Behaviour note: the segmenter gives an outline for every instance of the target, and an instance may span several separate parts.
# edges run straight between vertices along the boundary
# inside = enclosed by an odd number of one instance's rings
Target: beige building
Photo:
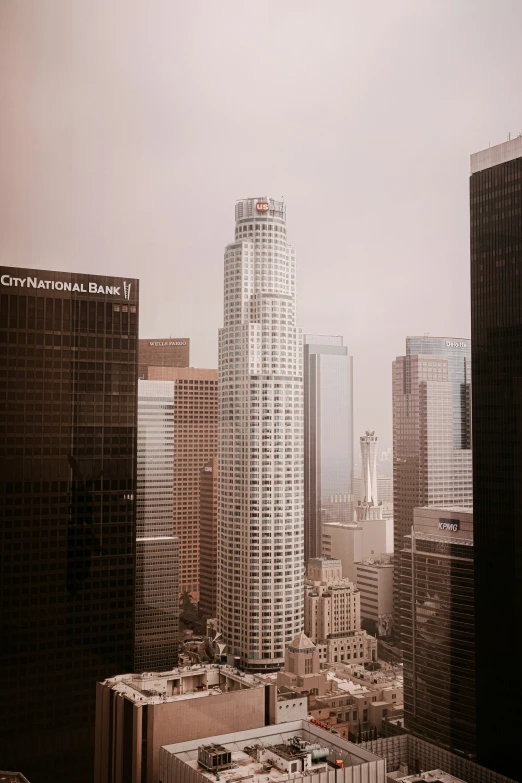
[[[331,522],[323,524],[322,528],[323,534],[323,556],[327,558],[339,558],[341,562],[343,575],[352,581],[355,581],[356,572],[355,563],[363,559],[362,546],[362,528],[359,524],[353,523],[345,523]]]
[[[328,688],[326,673],[321,672],[318,648],[304,633],[300,633],[294,639],[290,645],[286,648],[284,669],[277,673],[277,686],[290,688],[301,693],[322,695],[327,692]]]
[[[168,380],[174,382],[174,521],[173,534],[180,539],[180,592],[190,594],[194,602],[199,601],[200,493],[200,471],[217,453],[217,370],[205,369],[148,366],[148,380]]]
[[[217,528],[218,488],[218,475],[217,458],[213,458],[200,470],[200,575],[199,612],[201,617],[216,618],[217,608],[217,559],[218,551]]]
[[[372,624],[371,631],[376,632],[379,637],[385,637],[390,636],[393,630],[393,588],[394,566],[389,557],[381,559],[369,559],[356,564],[356,583],[360,593],[361,619],[366,620]]]
[[[206,737],[217,729],[226,732],[261,727],[275,720],[278,713],[276,687],[251,675],[246,675],[230,667],[208,664],[182,667],[163,673],[130,674],[117,676],[96,685],[95,783],[158,783],[159,750],[162,745]],[[282,712],[298,711],[283,708]]]
[[[342,568],[340,559],[326,558],[313,558],[308,561],[307,574],[305,581],[305,633],[314,642],[324,643],[330,634],[348,633],[358,630],[360,626],[360,596],[353,582],[342,576]]]
[[[374,754],[342,739],[308,721],[300,720],[281,725],[218,735],[211,735],[200,741],[195,740],[162,747],[160,753],[160,775],[162,783],[213,783],[217,780],[255,783],[270,780],[280,783],[305,775],[308,783],[322,783],[333,779],[338,783],[354,783],[358,781],[370,781],[374,783],[386,783],[386,761]]]

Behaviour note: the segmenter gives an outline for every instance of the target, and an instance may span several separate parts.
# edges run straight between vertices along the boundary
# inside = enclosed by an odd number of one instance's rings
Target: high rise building
[[[179,615],[179,539],[172,535],[174,518],[174,382],[138,380],[137,500],[136,583],[135,648],[134,671],[166,671],[177,663]]]
[[[476,661],[477,683],[477,745],[479,762],[500,773],[518,779],[521,769],[518,746],[520,719],[516,705],[522,695],[522,687],[518,680],[500,721],[489,721],[486,690],[493,677],[494,663],[491,653],[491,618],[494,618],[496,649],[508,651],[511,660],[518,661],[522,653],[522,515],[521,491],[522,437],[520,426],[522,419],[522,354],[520,340],[522,332],[522,138],[514,139],[471,156],[471,298],[473,353],[474,540],[475,554]]]
[[[217,454],[217,371],[212,369],[182,368],[148,366],[148,376],[150,380],[168,380],[174,382],[174,521],[173,534],[180,539],[180,589],[186,611],[190,599],[195,605],[199,600],[200,490],[200,470]]]
[[[177,339],[169,338],[157,339],[140,339],[138,345],[138,375],[139,379],[148,380],[148,368],[152,366],[159,367],[189,367],[190,347],[190,340],[186,338]]]
[[[137,350],[138,328],[138,280],[4,267],[0,268],[0,474],[1,518],[0,663],[4,682],[0,715],[0,759],[7,768],[23,768],[32,783],[71,779],[92,783],[96,681],[132,667],[134,640]]]
[[[401,588],[402,639],[404,660],[404,705],[406,726],[414,735],[464,756],[473,757],[476,751],[475,734],[474,585],[473,548],[473,514],[470,509],[435,507],[415,509],[413,525],[410,534],[404,537],[404,547],[397,559]],[[492,623],[490,615],[490,636],[497,637],[497,623]]]
[[[321,557],[321,552],[322,522],[347,522],[352,520],[353,509],[353,361],[341,336],[304,335],[304,408],[305,440],[305,561],[312,557]]]
[[[200,589],[199,612],[201,617],[215,618],[217,610],[218,552],[217,525],[218,493],[218,474],[217,457],[207,463],[201,470],[200,475]]]
[[[471,343],[469,339],[424,336],[406,338],[406,355],[396,359],[393,365],[394,551],[398,553],[403,549],[403,539],[411,530],[414,508],[429,505],[446,505],[469,507],[472,502],[472,474],[470,397]],[[394,621],[396,633],[400,633],[400,598],[399,569],[394,570]]]
[[[219,543],[218,628],[223,635],[230,654],[238,658],[242,667],[253,670],[279,669],[284,664],[284,648],[303,627],[303,422],[302,335],[295,322],[295,252],[287,243],[285,206],[282,202],[263,197],[237,201],[235,241],[225,248],[224,325],[219,334],[219,418],[218,539]]]

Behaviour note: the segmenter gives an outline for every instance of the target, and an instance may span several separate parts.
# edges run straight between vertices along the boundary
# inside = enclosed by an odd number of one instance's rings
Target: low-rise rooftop
[[[334,770],[341,773],[344,780],[344,770],[363,765],[369,766],[365,774],[376,783],[384,783],[386,776],[385,760],[305,720],[288,723],[187,742],[163,746],[160,752],[160,779],[165,783],[203,783],[220,779],[224,783],[282,783],[287,780],[306,776],[309,781],[320,780],[319,776]],[[217,745],[223,764],[219,764],[216,750],[214,766],[210,758],[209,748],[213,752]]]
[[[396,783],[421,783],[464,783],[461,779],[454,776],[439,769],[420,773],[396,779]]]
[[[229,665],[209,664],[193,664],[158,673],[152,672],[140,674],[123,674],[105,680],[103,684],[138,704],[156,704],[187,699],[211,697],[222,693],[250,688],[265,687],[263,681],[253,675],[246,674]]]

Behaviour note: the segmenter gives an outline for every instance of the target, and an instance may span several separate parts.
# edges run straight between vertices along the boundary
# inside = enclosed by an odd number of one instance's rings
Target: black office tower
[[[522,695],[520,679],[516,677],[500,714],[492,718],[491,685],[499,675],[495,651],[500,653],[503,661],[519,662],[522,655],[522,289],[522,137],[513,140],[471,156],[470,200],[471,212],[471,276],[473,409],[472,426],[473,446],[477,716],[478,762],[516,780],[520,779],[521,764],[519,747],[521,722],[519,705]]]
[[[136,438],[138,308],[138,280],[1,267],[0,272],[0,501],[0,593],[1,597],[0,668],[2,676],[2,705],[0,709],[0,758],[3,768],[21,769],[31,782],[66,781],[93,783],[95,682],[132,669],[134,625]]]

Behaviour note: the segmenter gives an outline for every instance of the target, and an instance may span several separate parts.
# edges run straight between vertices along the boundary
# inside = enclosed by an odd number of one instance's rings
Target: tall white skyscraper
[[[224,325],[219,334],[218,449],[219,476],[218,481],[218,625],[231,654],[239,658],[242,668],[260,671],[278,669],[284,662],[284,648],[303,628],[303,413],[302,334],[295,322],[296,263],[294,250],[287,244],[285,204],[266,197],[238,200],[235,210],[235,241],[225,248]]]

